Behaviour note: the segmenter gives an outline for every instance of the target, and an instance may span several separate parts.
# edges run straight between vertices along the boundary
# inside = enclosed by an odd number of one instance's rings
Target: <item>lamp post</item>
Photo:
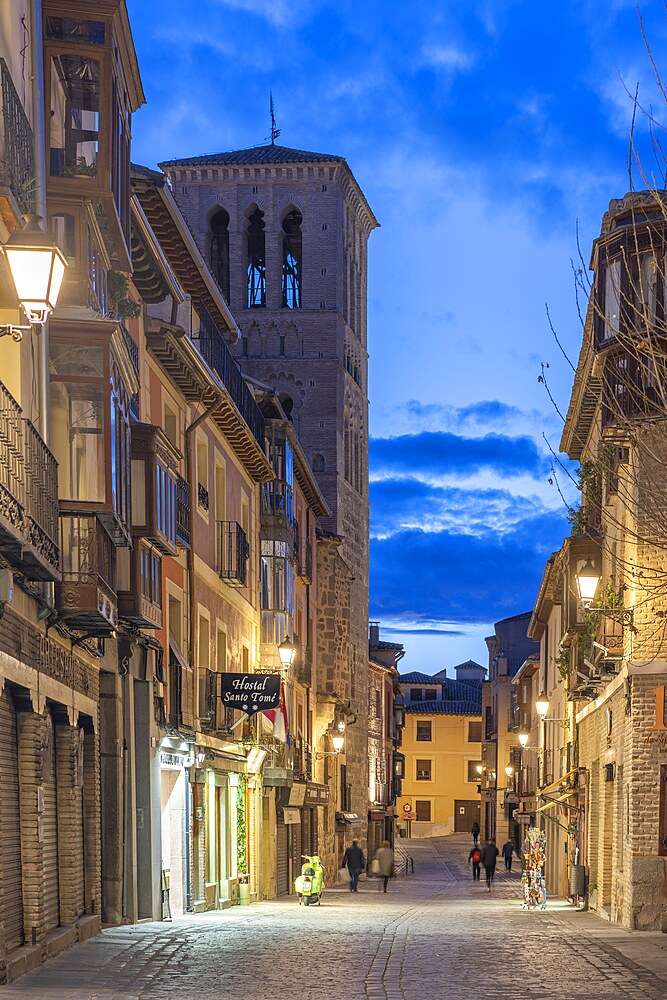
[[[17,342],[21,341],[24,330],[30,330],[32,326],[43,326],[56,306],[67,263],[59,248],[53,243],[50,234],[39,229],[39,216],[26,216],[26,224],[23,229],[15,231],[3,248],[16,297],[30,325],[20,326],[11,324],[0,326],[0,336],[10,336]]]
[[[549,700],[547,694],[543,691],[535,702],[535,706],[536,712],[540,719],[544,723],[553,723],[561,725],[564,728],[569,728],[569,719],[562,719],[546,718],[549,710]]]

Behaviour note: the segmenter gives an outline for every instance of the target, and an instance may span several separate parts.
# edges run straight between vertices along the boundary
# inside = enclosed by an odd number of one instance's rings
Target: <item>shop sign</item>
[[[241,711],[248,715],[277,708],[280,703],[280,674],[247,674],[221,673],[221,701],[227,707]]]
[[[308,805],[315,805],[328,802],[329,798],[329,786],[310,782],[307,785],[306,797],[305,800]]]
[[[185,765],[185,755],[177,752],[165,751],[160,751],[160,766],[162,769],[173,770],[181,770]]]
[[[667,727],[666,698],[667,686],[662,685],[653,689],[650,689],[648,693],[654,695],[655,699],[655,707],[654,722],[645,738],[645,742],[650,745],[655,745],[663,749],[667,749]]]
[[[290,789],[289,806],[296,806],[300,807],[304,805],[306,796],[307,785],[303,783],[294,783]]]
[[[284,824],[289,825],[299,824],[301,820],[301,814],[300,809],[285,807],[283,811]]]

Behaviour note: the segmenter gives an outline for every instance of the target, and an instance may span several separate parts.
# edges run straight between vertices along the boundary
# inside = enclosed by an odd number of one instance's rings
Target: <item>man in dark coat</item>
[[[482,851],[478,844],[474,844],[469,855],[469,863],[472,863],[473,881],[480,881],[480,870]]]
[[[343,857],[342,864],[343,868],[347,867],[350,877],[350,891],[357,892],[357,888],[360,874],[365,866],[365,860],[363,851],[359,846],[358,840],[353,840],[352,845],[346,849]]]
[[[482,863],[485,868],[487,887],[490,893],[495,873],[496,862],[499,852],[494,840],[490,839],[482,850]]]
[[[477,845],[479,837],[480,832],[480,828],[479,824],[476,820],[472,825],[471,829],[471,833],[473,838],[474,845]]]
[[[507,871],[512,871],[512,861],[515,848],[511,841],[508,840],[503,846],[502,851],[502,855],[505,861],[505,867]]]

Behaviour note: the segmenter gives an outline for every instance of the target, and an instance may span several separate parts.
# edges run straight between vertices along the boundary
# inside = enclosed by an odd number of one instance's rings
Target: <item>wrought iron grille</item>
[[[9,69],[4,59],[0,59],[0,76],[2,92],[2,109],[4,133],[0,147],[0,152],[6,168],[13,193],[24,212],[34,212],[36,203],[35,192],[35,169],[33,132],[19,96],[14,85]]]

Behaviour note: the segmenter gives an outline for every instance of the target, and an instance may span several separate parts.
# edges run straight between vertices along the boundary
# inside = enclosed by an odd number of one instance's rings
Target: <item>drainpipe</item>
[[[223,391],[217,391],[215,399],[207,407],[185,430],[185,454],[186,476],[190,491],[191,503],[190,534],[190,547],[187,559],[188,588],[189,593],[190,626],[188,647],[190,664],[193,670],[195,665],[195,616],[196,612],[195,589],[195,565],[194,561],[195,551],[195,506],[197,502],[197,485],[195,481],[195,464],[192,453],[192,441],[194,433],[201,424],[212,415],[219,406],[224,396]]]
[[[48,228],[45,173],[46,151],[44,112],[44,79],[42,37],[42,0],[31,0],[30,9],[31,22],[32,100],[35,184],[35,213],[41,217],[43,229]],[[36,337],[37,347],[38,429],[44,442],[49,446],[49,360],[48,321],[39,334],[30,334]]]

